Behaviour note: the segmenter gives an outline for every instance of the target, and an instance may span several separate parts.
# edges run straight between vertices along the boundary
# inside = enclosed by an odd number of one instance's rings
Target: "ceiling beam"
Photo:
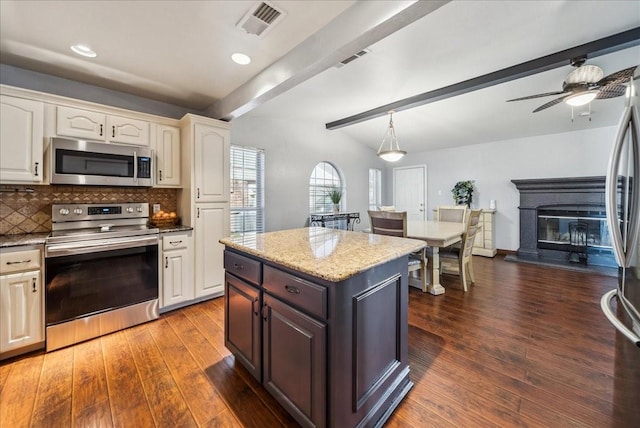
[[[209,107],[204,111],[204,115],[224,120],[231,120],[248,112],[314,76],[328,69],[354,54],[440,8],[452,0],[423,1],[404,0],[390,2],[358,1],[316,33],[311,36],[246,83]]]
[[[379,117],[386,116],[390,110],[401,111],[431,103],[528,76],[569,64],[569,61],[573,58],[584,56],[592,58],[636,46],[640,44],[640,26],[632,29],[548,55],[513,66],[444,87],[426,92],[406,98],[341,119],[325,124],[327,130],[333,130]]]

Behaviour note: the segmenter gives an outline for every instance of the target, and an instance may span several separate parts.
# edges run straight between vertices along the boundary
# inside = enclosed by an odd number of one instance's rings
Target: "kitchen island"
[[[225,247],[225,344],[242,364],[303,427],[381,427],[413,385],[409,378],[408,351],[408,254],[424,247],[424,241],[314,227],[221,239]]]

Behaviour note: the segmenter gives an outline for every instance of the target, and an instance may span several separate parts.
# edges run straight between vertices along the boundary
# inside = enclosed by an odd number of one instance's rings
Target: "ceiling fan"
[[[532,111],[535,113],[553,106],[562,102],[565,102],[572,106],[580,106],[588,103],[595,99],[604,99],[617,97],[625,94],[627,87],[625,83],[632,79],[637,66],[621,70],[605,76],[603,71],[599,66],[585,64],[586,57],[573,58],[570,63],[576,68],[568,74],[562,85],[562,91],[550,92],[532,95],[515,99],[507,100],[508,102],[532,99],[556,95],[563,95],[560,97],[552,100],[540,106]]]

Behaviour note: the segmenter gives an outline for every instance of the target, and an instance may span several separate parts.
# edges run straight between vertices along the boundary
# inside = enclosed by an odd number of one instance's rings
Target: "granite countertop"
[[[19,234],[15,235],[0,235],[0,248],[5,248],[10,247],[32,245],[40,245],[45,244],[45,240],[49,235],[49,231],[44,233]]]
[[[18,246],[35,245],[40,245],[45,244],[46,239],[50,234],[48,231],[43,233],[18,234],[12,235],[0,235],[0,248],[14,247]],[[193,230],[193,227],[184,225],[179,225],[159,229],[160,234],[164,233],[188,231]]]
[[[426,246],[425,241],[317,227],[312,227],[271,232],[234,238],[224,238],[219,241],[230,248],[236,249],[279,264],[300,272],[332,282],[339,282],[371,268],[418,250]]]
[[[161,227],[159,228],[159,232],[160,234],[165,233],[176,232],[189,231],[193,230],[193,227],[184,225],[175,225],[177,226]]]

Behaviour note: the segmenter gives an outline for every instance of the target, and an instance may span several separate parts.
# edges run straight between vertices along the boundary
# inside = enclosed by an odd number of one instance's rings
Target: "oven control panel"
[[[52,207],[52,222],[59,222],[89,220],[122,219],[131,218],[149,218],[149,203],[135,203],[113,204],[109,204],[54,204]]]

